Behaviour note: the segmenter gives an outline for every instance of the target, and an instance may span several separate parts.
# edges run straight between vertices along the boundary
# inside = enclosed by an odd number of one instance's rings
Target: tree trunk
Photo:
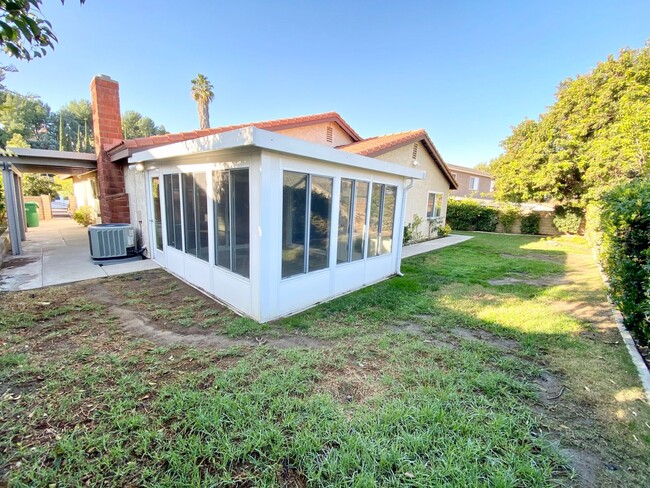
[[[200,125],[200,129],[205,129],[210,128],[209,115],[209,107],[207,103],[197,102],[198,106],[198,112]]]

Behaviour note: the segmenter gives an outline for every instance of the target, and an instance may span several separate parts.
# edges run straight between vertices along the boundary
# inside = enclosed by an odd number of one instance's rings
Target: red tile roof
[[[403,132],[374,137],[342,146],[337,147],[337,149],[369,157],[375,157],[408,144],[417,142],[421,142],[443,174],[448,180],[452,189],[457,189],[458,185],[433,143],[424,129],[417,129]]]
[[[161,145],[177,142],[185,141],[251,126],[270,131],[277,131],[297,127],[313,125],[318,123],[331,122],[336,122],[353,140],[358,141],[363,139],[342,118],[337,112],[328,112],[319,114],[297,117],[219,127],[207,129],[137,138],[128,140],[124,140],[110,147],[106,148],[107,152],[112,155],[124,150],[142,150]]]
[[[368,156],[375,156],[412,142],[418,141],[428,136],[424,129],[414,130],[374,137],[365,139],[361,141],[338,147],[339,149],[361,155]]]

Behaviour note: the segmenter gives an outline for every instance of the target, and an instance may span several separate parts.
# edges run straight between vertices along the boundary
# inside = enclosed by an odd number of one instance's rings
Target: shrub
[[[569,206],[557,206],[555,210],[555,214],[553,218],[553,223],[558,230],[566,234],[577,234],[581,224],[583,216],[582,209],[577,207]]]
[[[87,227],[95,222],[96,216],[93,208],[89,206],[82,206],[74,212],[73,218],[76,222],[85,227]]]
[[[585,236],[593,249],[596,257],[600,262],[600,257],[603,237],[601,223],[602,206],[597,203],[591,203],[586,206],[585,221]]]
[[[500,222],[503,227],[505,232],[511,232],[515,222],[520,217],[520,213],[519,209],[516,205],[510,204],[506,204],[500,208],[498,217]]]
[[[521,234],[530,234],[535,235],[539,234],[539,228],[541,219],[539,214],[535,212],[531,212],[526,214],[521,217]]]
[[[438,236],[441,237],[445,237],[449,236],[452,231],[452,228],[447,224],[445,224],[445,225],[438,228]]]
[[[403,243],[406,244],[421,241],[423,238],[423,236],[419,229],[419,228],[423,221],[421,217],[417,214],[414,214],[412,223],[405,226],[404,231],[404,236]]]
[[[403,245],[406,245],[410,243],[413,237],[411,227],[410,225],[405,225],[404,227],[403,240]]]
[[[484,206],[481,206],[481,210],[477,218],[476,223],[476,230],[490,232],[494,232],[496,229],[498,221],[498,211],[496,208]]]
[[[476,230],[492,232],[496,230],[498,212],[495,208],[484,206],[473,200],[457,200],[449,199],[447,206],[447,221],[454,229],[461,230]]]
[[[610,294],[624,317],[626,326],[635,333],[640,343],[647,344],[650,338],[650,179],[644,179],[620,186],[612,190],[604,196],[601,223],[603,233],[602,250],[603,265],[610,281]]]

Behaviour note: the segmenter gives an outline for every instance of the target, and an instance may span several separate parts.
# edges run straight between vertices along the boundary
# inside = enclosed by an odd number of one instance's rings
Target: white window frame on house
[[[442,216],[442,210],[444,195],[442,192],[428,191],[427,207],[425,213],[428,220],[436,219]],[[439,206],[436,205],[438,195],[440,199],[439,202]],[[430,203],[433,196],[433,204]]]
[[[490,182],[490,187],[489,192],[492,193],[494,191],[495,187],[495,180],[491,179]]]
[[[476,176],[470,176],[469,183],[469,189],[472,191],[478,191],[479,189],[480,182],[480,178]],[[472,183],[475,182],[475,184]]]

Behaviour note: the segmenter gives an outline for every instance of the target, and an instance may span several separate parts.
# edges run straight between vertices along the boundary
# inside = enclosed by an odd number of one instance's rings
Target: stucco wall
[[[77,177],[73,177],[73,188],[75,200],[75,207],[88,206],[92,207],[97,215],[99,216],[100,212],[100,208],[99,199],[95,198],[92,185],[93,185],[92,181],[95,180],[95,187],[97,188],[96,172],[93,173],[81,175]],[[71,211],[73,211],[72,206],[72,199],[70,202]]]
[[[310,142],[326,145],[330,147],[336,147],[354,142],[350,136],[337,124],[332,122],[324,122],[326,123],[317,124],[303,127],[299,127],[277,131],[278,133],[297,138]],[[332,142],[327,142],[327,128],[332,127]]]
[[[428,196],[429,192],[438,192],[443,194],[442,215],[443,222],[446,215],[447,200],[449,195],[449,182],[422,144],[418,141],[417,158],[418,166],[413,166],[413,145],[409,144],[378,156],[379,159],[426,171],[426,177],[422,180],[414,180],[414,185],[407,193],[407,200],[405,212],[405,225],[412,223],[414,214],[420,216],[423,221],[419,228],[419,232],[426,238],[429,232],[429,225],[426,219]]]

